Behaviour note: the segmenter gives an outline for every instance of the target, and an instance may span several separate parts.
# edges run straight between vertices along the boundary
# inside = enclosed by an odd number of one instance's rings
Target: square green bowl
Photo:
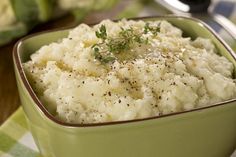
[[[135,120],[84,125],[64,123],[57,120],[46,110],[37,97],[28,82],[22,67],[22,63],[26,62],[32,54],[42,46],[50,43],[67,36],[69,30],[65,30],[49,31],[45,33],[41,33],[27,37],[19,41],[15,46],[13,54],[15,73],[22,105],[31,131],[35,141],[42,155],[46,157],[140,157],[227,157],[233,152],[236,147],[236,99],[221,102],[210,106],[172,114]],[[135,20],[166,20],[183,30],[185,36],[189,36],[194,39],[198,36],[211,39],[215,45],[219,53],[229,59],[234,65],[236,70],[236,56],[226,43],[213,31],[201,21],[191,18],[176,16],[159,16],[157,17],[136,18]]]

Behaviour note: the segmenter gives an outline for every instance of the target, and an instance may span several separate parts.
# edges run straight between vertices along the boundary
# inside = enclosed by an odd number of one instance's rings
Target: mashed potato
[[[233,98],[236,96],[236,86],[232,77],[234,67],[226,58],[217,54],[214,46],[209,39],[198,38],[193,41],[189,38],[182,37],[182,31],[166,21],[157,21],[149,22],[150,26],[159,27],[155,35],[151,32],[143,33],[146,23],[143,21],[122,20],[118,22],[113,22],[109,20],[104,20],[99,24],[92,27],[82,24],[70,31],[69,36],[59,41],[42,47],[38,51],[31,55],[31,60],[27,62],[23,65],[29,80],[34,90],[40,99],[50,112],[54,114],[60,120],[71,123],[93,123],[128,120],[143,118],[188,110],[213,104],[214,103]],[[132,43],[129,49],[116,55],[116,59],[108,63],[102,63],[94,57],[93,45],[101,42],[103,40],[96,36],[96,32],[103,25],[106,27],[107,35],[114,38],[118,36],[119,32],[123,29],[127,29],[132,28],[136,33],[141,34],[142,39],[148,39],[148,43]]]

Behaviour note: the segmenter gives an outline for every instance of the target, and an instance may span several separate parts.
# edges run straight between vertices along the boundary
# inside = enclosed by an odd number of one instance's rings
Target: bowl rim
[[[212,104],[212,105],[196,108],[189,110],[160,115],[143,118],[130,120],[118,121],[105,122],[97,123],[87,123],[83,124],[77,123],[70,123],[61,121],[57,119],[50,113],[39,99],[33,90],[29,82],[23,69],[22,63],[20,59],[20,54],[18,50],[24,41],[33,37],[47,33],[49,33],[68,30],[73,28],[76,26],[72,26],[68,27],[65,27],[48,30],[32,34],[22,38],[22,39],[18,40],[13,49],[13,58],[16,69],[15,68],[15,73],[19,72],[20,79],[22,80],[23,84],[33,101],[36,105],[37,109],[37,111],[40,110],[48,119],[57,124],[66,127],[91,127],[104,126],[111,125],[124,124],[144,121],[158,119],[175,115],[180,115],[186,113],[190,113],[192,112],[205,110],[209,108],[214,108],[220,106],[221,106],[234,102],[236,102],[236,98],[231,99]],[[142,20],[149,19],[162,18],[164,19],[173,18],[189,20],[193,21],[200,24],[208,30],[224,47],[235,60],[236,60],[236,55],[233,51],[226,43],[213,29],[202,21],[198,19],[191,17],[175,15],[162,15],[160,16],[147,16],[143,17],[127,18],[129,20]],[[91,26],[96,24],[100,22],[96,22],[96,23],[89,24],[87,25]],[[116,20],[111,20],[113,21],[117,21],[121,19],[114,19]]]

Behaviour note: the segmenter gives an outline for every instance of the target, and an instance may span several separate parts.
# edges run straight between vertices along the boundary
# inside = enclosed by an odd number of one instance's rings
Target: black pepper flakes
[[[111,92],[109,90],[108,95],[111,96]]]
[[[118,102],[121,103],[121,100],[119,98]]]

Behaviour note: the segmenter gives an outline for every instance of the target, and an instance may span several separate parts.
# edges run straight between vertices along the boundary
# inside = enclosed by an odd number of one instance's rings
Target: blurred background
[[[208,24],[235,50],[236,50],[234,23],[236,23],[236,0],[226,0],[222,1],[218,0],[180,0],[182,1],[176,0],[0,0],[0,125],[17,109],[20,104],[13,69],[12,50],[16,41],[20,38],[30,34],[42,31],[54,29],[72,27],[77,25],[80,23],[95,23],[107,18],[112,19],[128,18],[146,16],[154,16],[170,14],[175,14],[183,16],[192,16],[202,20]]]

